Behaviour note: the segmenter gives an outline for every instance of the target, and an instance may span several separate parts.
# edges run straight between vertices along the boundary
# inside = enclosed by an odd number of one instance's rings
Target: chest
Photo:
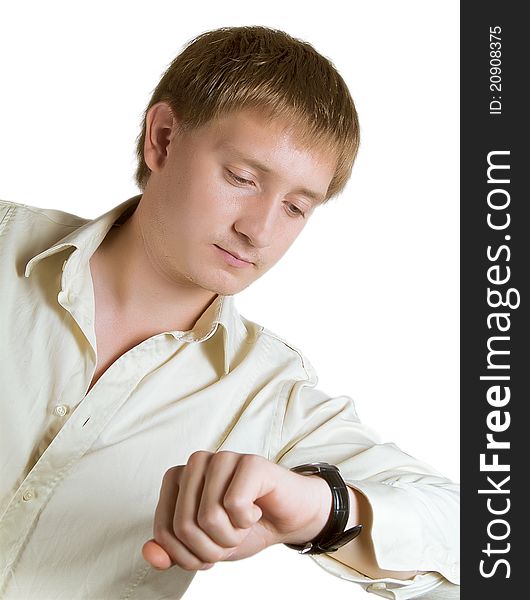
[[[97,362],[95,370],[86,394],[90,391],[111,365],[124,354],[149,337],[141,320],[127,321],[120,312],[112,304],[109,297],[94,278],[95,319],[94,324],[97,353]]]
[[[109,329],[96,319],[96,325],[97,361],[96,368],[86,394],[88,394],[93,387],[113,363],[129,350],[135,346],[137,343],[124,336],[124,332],[117,327]]]

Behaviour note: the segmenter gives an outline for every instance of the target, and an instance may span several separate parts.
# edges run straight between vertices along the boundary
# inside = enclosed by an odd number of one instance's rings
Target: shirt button
[[[375,582],[369,586],[369,589],[379,590],[383,590],[386,589],[386,583],[382,582]]]
[[[27,502],[27,501],[31,501],[34,497],[34,493],[32,489],[29,489],[23,494],[22,499]]]
[[[58,417],[64,417],[69,411],[69,407],[66,405],[56,405],[53,410],[53,414]]]

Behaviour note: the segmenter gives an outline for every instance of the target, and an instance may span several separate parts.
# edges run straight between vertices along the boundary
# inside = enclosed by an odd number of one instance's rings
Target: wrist
[[[305,526],[290,535],[284,542],[295,544],[303,544],[316,538],[320,535],[327,523],[331,513],[333,500],[330,488],[326,481],[316,475],[300,475],[306,482],[308,486],[308,496],[315,500],[314,509]]]

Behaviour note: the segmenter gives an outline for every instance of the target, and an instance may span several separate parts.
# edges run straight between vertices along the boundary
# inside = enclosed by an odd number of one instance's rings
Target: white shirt
[[[218,296],[188,332],[168,331],[152,336],[119,357],[86,394],[97,363],[94,317],[94,293],[88,261],[113,225],[118,226],[142,197],[136,195],[92,221],[60,211],[0,201],[0,424],[0,515],[0,597],[29,600],[58,599],[180,599],[196,573],[174,567],[165,572],[152,569],[141,557],[141,546],[150,537],[163,473],[173,465],[186,464],[190,454],[199,449],[257,454],[288,468],[305,462],[325,461],[337,466],[347,484],[365,494],[373,511],[372,539],[379,566],[392,571],[424,571],[411,580],[371,579],[328,554],[311,556],[321,567],[385,598],[412,598],[433,591],[449,599],[459,581],[459,486],[390,443],[381,443],[373,431],[359,422],[351,397],[330,397],[316,387],[318,379],[312,366],[301,351],[272,332],[238,314],[232,296]]]

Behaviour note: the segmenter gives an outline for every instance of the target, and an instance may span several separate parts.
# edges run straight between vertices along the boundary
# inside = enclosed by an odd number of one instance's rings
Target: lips
[[[226,249],[216,245],[219,248],[230,254],[236,258],[243,261],[253,264],[253,262],[249,259],[245,257],[244,256],[232,251],[230,251]]]

